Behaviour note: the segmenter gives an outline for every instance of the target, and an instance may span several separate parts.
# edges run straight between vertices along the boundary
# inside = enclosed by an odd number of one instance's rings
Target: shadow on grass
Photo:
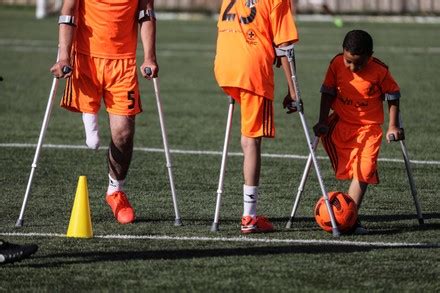
[[[191,259],[219,257],[232,257],[261,256],[287,254],[308,254],[349,253],[370,251],[376,247],[364,247],[352,245],[334,245],[330,244],[322,245],[317,245],[309,244],[307,245],[271,246],[261,247],[237,248],[202,249],[160,250],[138,251],[134,250],[130,251],[125,250],[121,251],[104,252],[100,251],[80,252],[71,252],[51,254],[50,255],[34,257],[49,261],[45,263],[29,265],[32,267],[55,267],[72,264],[81,264],[101,262],[128,261],[151,260],[170,260]]]
[[[375,246],[350,244],[332,244],[328,243],[324,244],[298,244],[278,246],[251,247],[243,248],[226,248],[204,249],[188,249],[172,250],[168,249],[158,250],[132,250],[110,251],[69,252],[49,254],[44,256],[37,256],[36,259],[41,259],[42,263],[29,265],[30,267],[41,268],[58,267],[66,265],[83,264],[122,261],[171,260],[198,259],[204,258],[231,257],[266,256],[288,254],[343,254],[361,252],[367,252],[380,249],[409,249],[413,248],[422,249],[439,248],[438,245],[414,246],[402,244],[401,246],[397,245],[392,247],[385,245],[376,244]]]

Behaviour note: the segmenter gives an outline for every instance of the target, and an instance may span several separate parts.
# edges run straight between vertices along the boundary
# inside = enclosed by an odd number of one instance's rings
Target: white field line
[[[357,241],[335,240],[307,239],[288,239],[266,238],[234,237],[202,237],[194,236],[190,237],[182,236],[152,235],[113,235],[94,235],[93,238],[107,239],[130,240],[147,240],[170,241],[188,241],[211,242],[231,242],[254,243],[288,244],[315,245],[336,245],[361,247],[404,248],[440,248],[440,243],[429,243],[417,242],[413,243],[409,242],[375,242]],[[1,236],[28,237],[46,237],[51,238],[58,237],[62,238],[67,237],[65,234],[51,233],[0,233]]]
[[[218,151],[198,150],[187,150],[171,149],[170,152],[174,154],[195,155],[210,155],[221,156],[222,152]],[[306,160],[309,156],[290,154],[280,154],[262,153],[262,157],[275,158],[295,159],[302,160]],[[62,149],[87,149],[87,147],[82,145],[43,144],[43,148]],[[0,148],[36,148],[36,144],[16,143],[0,143]],[[440,161],[413,160],[409,161],[414,164],[429,165],[440,165]],[[150,152],[164,152],[164,149],[157,148],[133,147],[135,151]],[[384,158],[379,158],[378,161],[391,162],[404,163],[404,159]],[[227,156],[243,156],[242,152],[229,152]],[[328,157],[321,156],[317,156],[318,159],[323,159],[328,160]],[[100,150],[107,150],[107,147],[101,147]]]

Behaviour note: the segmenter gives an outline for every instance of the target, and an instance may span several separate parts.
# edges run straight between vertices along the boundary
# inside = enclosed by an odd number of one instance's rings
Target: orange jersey
[[[378,59],[374,57],[370,59],[365,67],[358,72],[351,72],[344,64],[343,55],[339,54],[331,61],[321,89],[321,93],[326,93],[336,97],[332,105],[332,109],[336,112],[341,120],[347,123],[364,125],[367,124],[381,124],[384,122],[383,99],[388,96],[393,97],[400,97],[400,89],[389,71],[387,66]]]
[[[274,46],[286,42],[298,40],[297,30],[293,20],[290,4],[290,0],[223,0],[218,22],[218,29],[217,48],[214,71],[218,84],[222,87],[235,87],[242,88],[273,100],[274,90],[274,75],[272,66],[275,57]]]
[[[76,50],[80,53],[95,57],[111,59],[132,58],[136,57],[138,23],[137,24],[138,1],[122,0],[79,0],[78,19],[75,42]]]

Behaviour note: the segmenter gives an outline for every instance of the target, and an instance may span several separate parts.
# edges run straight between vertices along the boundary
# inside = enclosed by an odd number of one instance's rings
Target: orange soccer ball
[[[350,196],[338,191],[333,192],[329,192],[328,195],[331,207],[333,211],[335,218],[336,224],[340,232],[342,233],[350,231],[354,226],[356,224],[358,215],[357,212],[357,207],[355,203]],[[330,218],[327,207],[323,196],[318,201],[315,207],[314,211],[315,219],[318,225],[324,230],[328,232],[332,232],[332,227]]]

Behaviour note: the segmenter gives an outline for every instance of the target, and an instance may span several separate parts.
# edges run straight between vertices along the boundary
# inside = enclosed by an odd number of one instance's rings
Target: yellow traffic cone
[[[73,208],[71,214],[69,225],[66,236],[68,237],[83,238],[92,238],[93,236],[89,203],[89,197],[88,193],[87,180],[86,176],[79,176],[78,182]]]

